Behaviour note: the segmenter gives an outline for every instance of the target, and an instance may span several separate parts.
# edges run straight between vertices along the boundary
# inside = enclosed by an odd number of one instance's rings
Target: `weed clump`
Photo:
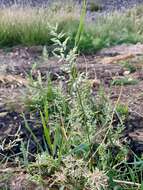
[[[138,84],[139,80],[126,77],[119,79],[115,79],[112,81],[112,85],[120,85],[118,86],[127,85],[134,85]]]
[[[43,134],[45,141],[46,151],[37,155],[36,163],[29,163],[28,170],[32,180],[39,181],[39,183],[45,185],[46,181],[49,188],[54,188],[73,189],[78,188],[79,190],[86,189],[96,190],[101,189],[107,189],[116,188],[116,186],[127,188],[126,181],[130,183],[129,186],[134,187],[134,183],[131,176],[127,177],[128,173],[127,168],[130,167],[127,158],[130,149],[121,140],[123,137],[122,133],[125,127],[125,121],[128,114],[128,107],[119,104],[121,94],[114,106],[113,106],[101,87],[99,89],[96,96],[93,95],[91,86],[89,83],[88,79],[83,73],[79,73],[76,66],[77,48],[78,43],[82,34],[82,23],[80,26],[79,34],[76,39],[74,48],[68,51],[68,42],[70,42],[70,38],[63,39],[66,34],[62,33],[58,34],[58,27],[51,27],[52,40],[54,43],[53,55],[59,59],[59,61],[64,61],[68,64],[62,69],[67,73],[68,77],[62,76],[62,80],[66,86],[66,88],[53,83],[48,79],[47,86],[41,76],[36,82],[33,78],[32,83],[37,85],[30,85],[31,95],[27,103],[27,106],[30,110],[39,112],[39,118],[43,128]],[[47,177],[50,178],[48,182],[44,179]],[[133,172],[135,168],[130,168],[129,170]],[[40,87],[38,92],[37,86],[41,86]],[[59,76],[59,81],[61,80],[61,76]],[[36,92],[32,89],[36,88]],[[139,178],[136,178],[138,183]]]

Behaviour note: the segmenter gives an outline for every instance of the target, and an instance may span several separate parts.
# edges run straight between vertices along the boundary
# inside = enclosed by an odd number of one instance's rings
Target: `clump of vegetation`
[[[95,1],[97,2],[93,1],[90,1],[88,4],[88,5],[87,9],[92,12],[102,11],[100,10],[102,10],[102,6],[100,0],[96,1],[98,0]]]
[[[28,171],[31,176],[30,179],[42,184],[54,189],[88,189],[94,190],[119,188],[120,189],[136,189],[136,187],[141,187],[140,180],[140,175],[136,174],[141,171],[141,166],[136,164],[132,168],[128,162],[127,157],[129,150],[128,146],[124,144],[120,141],[125,125],[124,121],[128,115],[128,108],[119,104],[120,96],[114,106],[110,103],[110,100],[106,97],[102,88],[98,92],[96,97],[92,95],[92,89],[87,78],[83,73],[79,73],[76,68],[77,48],[83,29],[83,21],[81,21],[77,36],[76,37],[74,49],[68,50],[68,42],[70,42],[70,38],[66,38],[63,42],[62,39],[66,34],[62,33],[58,34],[58,27],[51,27],[52,40],[54,43],[53,55],[57,57],[61,61],[66,61],[67,65],[62,69],[67,73],[68,77],[62,76],[62,81],[66,87],[62,85],[54,84],[48,79],[47,86],[45,81],[43,81],[41,75],[37,81],[33,80],[32,83],[37,85],[30,86],[30,96],[27,103],[27,107],[34,112],[39,112],[39,116],[43,129],[45,140],[46,151],[43,152],[37,155],[36,163],[32,163],[28,164]],[[118,118],[118,122],[114,122],[116,117]],[[48,175],[49,180],[45,181]],[[137,171],[135,173],[135,167],[137,167]],[[61,79],[59,75],[59,82]]]
[[[139,83],[139,80],[130,78],[128,77],[123,77],[125,78],[117,79],[112,79],[114,80],[110,83],[113,85],[121,85],[119,86],[124,85],[135,85]]]
[[[137,70],[136,66],[128,61],[123,61],[125,62],[121,62],[120,64],[131,73],[137,72],[135,71]]]

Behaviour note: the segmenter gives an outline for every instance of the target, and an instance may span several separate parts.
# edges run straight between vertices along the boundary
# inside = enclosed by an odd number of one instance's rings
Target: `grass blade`
[[[40,113],[42,124],[44,131],[44,135],[49,148],[51,155],[52,153],[52,145],[50,135],[50,131],[46,124],[46,122],[42,112],[40,110]]]
[[[80,42],[81,35],[84,29],[84,24],[86,13],[86,0],[83,1],[82,13],[81,11],[80,21],[77,33],[75,39],[75,47],[78,47]]]

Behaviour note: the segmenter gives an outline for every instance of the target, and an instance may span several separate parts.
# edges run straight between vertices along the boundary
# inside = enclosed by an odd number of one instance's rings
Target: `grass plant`
[[[77,50],[76,46],[72,49],[68,51],[68,42],[70,42],[70,38],[66,38],[63,42],[61,39],[67,34],[61,33],[58,36],[58,27],[51,27],[52,40],[57,48],[53,52],[54,55],[59,58],[60,61],[67,61],[67,67],[62,69],[68,73],[68,80],[63,76],[62,80],[66,80],[67,87],[65,91],[62,87],[58,87],[51,82],[46,84],[48,85],[43,88],[45,93],[37,93],[38,95],[35,100],[35,94],[33,89],[31,99],[32,105],[29,101],[27,105],[31,110],[31,105],[34,111],[38,110],[40,114],[40,118],[43,128],[43,132],[47,145],[49,151],[41,153],[37,155],[37,162],[29,164],[28,170],[33,179],[37,180],[37,175],[44,186],[44,178],[48,175],[51,180],[47,187],[61,189],[76,189],[81,190],[85,189],[95,190],[124,189],[142,190],[141,178],[142,174],[142,159],[133,153],[134,160],[133,164],[126,159],[130,151],[128,145],[121,143],[122,133],[125,127],[125,121],[128,114],[128,108],[121,105],[120,100],[121,92],[115,105],[113,106],[108,98],[105,94],[102,87],[95,98],[92,94],[92,89],[86,76],[76,70],[76,64]],[[45,82],[41,80],[39,85],[44,86]],[[119,122],[115,123],[115,118],[118,118]],[[79,33],[82,35],[83,31]],[[82,39],[78,37],[79,40]]]
[[[109,190],[114,189],[131,190],[143,190],[142,180],[143,162],[142,158],[132,152],[133,161],[129,162],[128,155],[131,150],[126,143],[122,144],[123,132],[125,128],[125,121],[128,114],[128,108],[120,105],[121,91],[114,107],[104,92],[104,90],[101,86],[96,96],[93,95],[91,86],[86,75],[77,71],[77,57],[79,48],[82,52],[96,49],[116,43],[128,42],[140,40],[142,32],[138,32],[133,26],[142,27],[134,21],[138,13],[123,13],[123,18],[119,18],[119,14],[115,13],[111,16],[105,18],[99,19],[95,26],[85,27],[85,22],[86,0],[83,4],[82,13],[79,21],[72,20],[73,12],[68,15],[72,16],[65,19],[59,16],[59,7],[56,9],[57,19],[53,21],[47,22],[49,17],[42,17],[48,13],[42,12],[31,12],[32,18],[27,11],[24,17],[19,17],[24,12],[17,12],[18,15],[15,18],[15,13],[9,12],[12,17],[3,12],[2,16],[4,24],[8,21],[4,28],[0,22],[0,30],[7,31],[0,34],[0,39],[3,35],[3,43],[0,45],[7,45],[12,42],[27,44],[43,43],[44,45],[47,43],[52,44],[54,48],[52,51],[53,55],[61,61],[65,61],[67,64],[63,70],[67,73],[68,77],[62,76],[61,82],[65,81],[66,89],[58,84],[54,84],[48,77],[46,82],[39,73],[38,79],[31,78],[31,83],[27,87],[29,90],[29,94],[27,94],[26,104],[27,110],[31,113],[38,113],[39,127],[42,127],[46,148],[41,147],[37,138],[29,126],[25,117],[25,126],[30,132],[38,148],[36,156],[36,162],[32,163],[28,160],[26,149],[22,145],[23,162],[29,176],[30,180],[34,181],[44,188],[46,184],[48,189],[55,190],[55,189],[66,190]],[[44,57],[48,60],[47,51],[45,48],[44,53]],[[7,20],[4,21],[3,14]],[[75,26],[78,26],[78,31]],[[115,121],[118,117],[118,122]],[[71,27],[69,25],[69,18]],[[56,21],[58,25],[54,24]],[[36,16],[40,14],[40,17]]]

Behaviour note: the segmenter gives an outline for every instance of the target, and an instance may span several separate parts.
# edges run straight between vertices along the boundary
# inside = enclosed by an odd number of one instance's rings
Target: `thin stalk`
[[[84,24],[86,13],[86,0],[84,0],[83,3],[82,10],[80,18],[80,21],[77,33],[75,39],[75,47],[78,47],[80,42],[81,35],[84,29]]]
[[[84,108],[81,96],[78,88],[77,87],[77,92],[79,100],[80,105],[84,116],[84,124],[86,128],[87,135],[89,144],[91,144],[90,135],[89,136],[89,131],[87,123],[87,118]]]
[[[135,186],[139,188],[141,187],[141,184],[140,183],[136,183],[128,181],[116,180],[114,179],[113,181],[116,183],[120,184],[124,185],[122,184],[126,185]]]
[[[102,141],[96,150],[90,158],[88,162],[87,161],[87,166],[91,161],[92,159],[96,154],[99,150],[101,146],[105,141],[107,137],[112,126],[114,115],[115,112],[118,104],[121,98],[122,93],[122,89],[123,89],[122,87],[118,98],[115,105],[112,113],[111,120],[109,124],[108,128],[103,140]]]

